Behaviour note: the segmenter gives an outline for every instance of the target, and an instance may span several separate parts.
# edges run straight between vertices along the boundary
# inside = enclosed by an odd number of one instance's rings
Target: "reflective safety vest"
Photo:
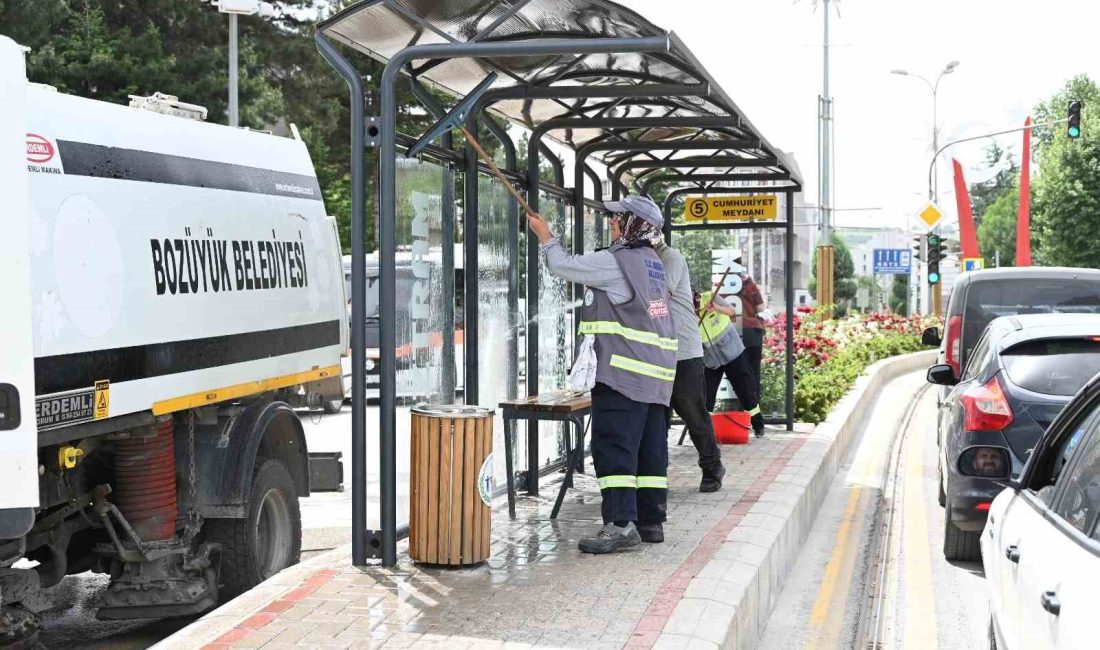
[[[708,291],[700,295],[700,308],[699,315],[703,317],[699,326],[700,334],[704,344],[711,342],[718,342],[726,332],[733,324],[731,320],[727,315],[705,309],[705,306],[710,303],[712,292]]]
[[[744,350],[744,346],[729,316],[714,311],[706,310],[705,306],[709,303],[712,292],[708,291],[701,295],[699,314],[702,318],[699,327],[704,353],[704,363],[707,368],[715,369],[720,368],[736,359]]]
[[[648,247],[630,248],[615,245],[609,248],[632,292],[632,298],[624,304],[614,304],[604,290],[586,287],[579,331],[583,335],[594,335],[597,360],[596,380],[637,402],[669,405],[676,371],[676,354],[678,347],[674,326],[667,302],[668,290],[664,268],[655,251]]]

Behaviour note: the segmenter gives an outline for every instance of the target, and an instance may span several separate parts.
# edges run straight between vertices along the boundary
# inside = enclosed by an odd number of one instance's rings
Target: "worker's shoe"
[[[604,525],[594,537],[582,538],[578,544],[579,550],[586,553],[597,554],[603,554],[610,553],[639,544],[641,540],[637,529],[632,522],[623,527],[616,526],[613,522]]]
[[[752,417],[752,428],[754,432],[755,437],[760,438],[764,437],[765,433],[763,417],[758,414]]]
[[[723,464],[720,463],[712,468],[703,470],[703,477],[700,486],[699,491],[705,493],[715,492],[721,489],[722,485],[722,481],[725,475],[726,471]]]
[[[762,427],[758,429],[754,429],[754,434],[756,438],[763,438],[765,434],[765,431],[763,427]]]
[[[653,524],[637,524],[637,530],[642,542],[649,543],[661,543],[664,541],[663,526],[660,522]]]

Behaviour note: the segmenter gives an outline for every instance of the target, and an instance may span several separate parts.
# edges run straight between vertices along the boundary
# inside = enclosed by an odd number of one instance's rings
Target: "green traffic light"
[[[1075,126],[1068,128],[1068,134],[1070,138],[1080,138],[1080,128]]]
[[[940,282],[940,274],[935,272],[930,272],[928,278],[929,284],[936,284]]]

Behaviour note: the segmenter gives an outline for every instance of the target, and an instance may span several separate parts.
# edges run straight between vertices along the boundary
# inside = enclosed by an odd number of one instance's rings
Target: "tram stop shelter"
[[[802,188],[797,169],[758,131],[680,39],[624,6],[603,0],[363,0],[318,25],[316,46],[349,87],[352,215],[352,323],[363,323],[366,315],[367,165],[376,160],[377,207],[380,380],[379,432],[380,526],[367,530],[367,438],[365,328],[352,327],[353,564],[379,557],[385,567],[396,564],[396,542],[408,529],[399,523],[397,474],[400,433],[408,428],[406,405],[418,401],[460,401],[494,407],[499,400],[563,387],[574,344],[573,310],[580,287],[568,286],[541,269],[535,237],[528,237],[519,206],[489,173],[469,142],[457,147],[455,133],[462,125],[495,151],[505,176],[550,223],[559,239],[576,253],[592,250],[603,241],[604,177],[610,182],[611,198],[628,191],[665,195],[666,220],[685,195],[774,194],[785,196],[784,213],[775,221],[740,223],[675,220],[667,225],[669,238],[694,229],[776,229],[785,234],[785,304],[793,309],[792,268],[793,194]],[[518,458],[526,458],[525,482],[536,486],[539,472],[561,466],[567,434],[558,423],[529,424]],[[423,133],[398,132],[398,92],[407,86],[437,123]],[[788,317],[784,424],[793,425],[792,319]],[[365,55],[384,65],[380,78],[365,77]]]

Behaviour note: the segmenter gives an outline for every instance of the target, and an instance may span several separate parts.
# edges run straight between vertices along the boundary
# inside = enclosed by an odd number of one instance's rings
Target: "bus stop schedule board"
[[[717,196],[689,197],[685,199],[684,220],[690,223],[711,222],[775,221],[778,217],[777,195],[754,195],[752,196]]]

